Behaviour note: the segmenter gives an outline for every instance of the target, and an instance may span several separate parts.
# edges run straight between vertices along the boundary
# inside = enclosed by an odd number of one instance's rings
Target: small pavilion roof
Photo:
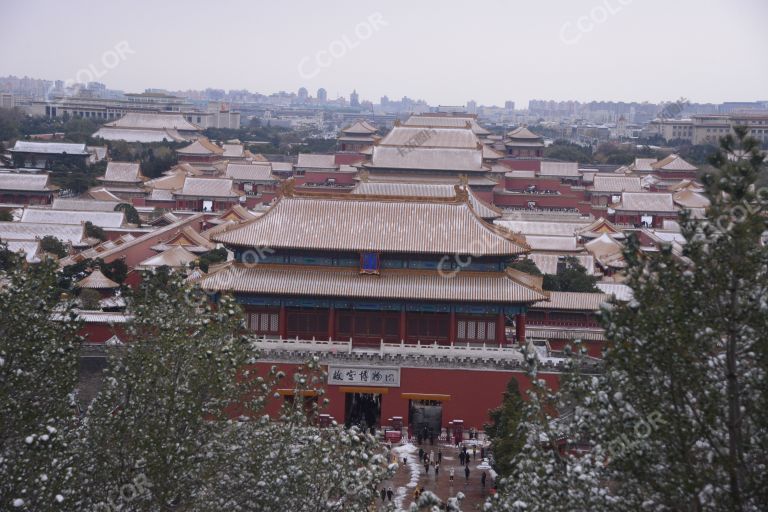
[[[180,268],[187,267],[189,263],[197,260],[197,256],[181,246],[175,246],[159,254],[150,257],[144,260],[137,265],[136,269],[150,269],[165,266],[173,268]]]
[[[623,254],[623,246],[611,237],[608,233],[604,233],[599,237],[591,241],[584,244],[585,249],[604,267],[621,268],[627,267]]]
[[[532,132],[525,126],[521,126],[514,129],[507,133],[507,137],[518,140],[527,140],[532,142],[541,141],[542,137]]]
[[[584,292],[569,292],[551,291],[549,294],[549,301],[544,301],[533,304],[532,309],[567,310],[594,311],[599,311],[601,304],[609,300],[611,296],[604,293]]]
[[[211,142],[206,138],[200,137],[189,145],[177,150],[177,153],[184,155],[215,155],[220,156],[224,154],[225,150],[219,146]]]
[[[376,128],[364,120],[358,120],[350,126],[341,130],[344,134],[358,135],[367,135],[372,134],[377,132],[377,128]]]
[[[663,159],[649,165],[653,170],[676,171],[695,171],[699,169],[692,165],[676,154],[671,154]]]
[[[117,182],[136,184],[143,182],[146,178],[142,175],[139,163],[109,161],[107,165],[105,176],[97,178],[102,181]]]
[[[111,289],[118,288],[120,285],[114,281],[108,278],[102,273],[100,269],[96,269],[89,275],[75,284],[76,287],[83,289]]]

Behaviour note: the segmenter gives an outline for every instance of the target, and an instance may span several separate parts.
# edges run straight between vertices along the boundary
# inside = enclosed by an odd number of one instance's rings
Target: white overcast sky
[[[305,85],[313,97],[320,86],[327,89],[329,97],[346,96],[355,88],[363,99],[378,101],[383,94],[394,100],[405,95],[435,104],[462,104],[471,99],[486,105],[512,100],[524,107],[529,99],[643,101],[673,100],[681,97],[700,102],[768,100],[768,29],[768,0],[486,0],[274,1],[63,1],[3,0],[0,33],[0,74],[64,80],[96,74],[109,87],[137,93],[147,88],[184,89],[247,89],[253,92],[295,91]],[[131,52],[116,67],[113,49],[124,40]]]

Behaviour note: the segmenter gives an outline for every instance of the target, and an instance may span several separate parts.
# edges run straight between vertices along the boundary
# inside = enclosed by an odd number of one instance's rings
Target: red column
[[[287,338],[287,320],[286,309],[284,305],[281,305],[279,315],[279,335],[283,338]]]
[[[406,328],[406,312],[404,308],[400,310],[400,327],[399,332],[401,341],[402,340],[406,340],[407,335]]]
[[[451,311],[449,321],[450,322],[449,327],[449,344],[452,345],[456,343],[457,327],[456,316],[454,311]]]
[[[526,316],[524,312],[520,314],[516,315],[516,335],[517,341],[521,344],[525,342],[525,318]]]
[[[496,323],[496,341],[499,345],[503,345],[505,342],[505,316],[503,310],[498,313]]]
[[[331,304],[328,311],[328,336],[331,340],[335,338],[335,309]]]

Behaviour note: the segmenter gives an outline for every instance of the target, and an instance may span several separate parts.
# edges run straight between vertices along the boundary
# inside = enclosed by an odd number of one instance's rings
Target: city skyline
[[[471,9],[459,3],[443,3],[438,11],[430,5],[414,5],[404,10],[390,4],[378,6],[342,5],[330,16],[319,17],[319,6],[303,3],[269,7],[269,20],[264,20],[265,4],[228,3],[219,21],[204,29],[215,32],[217,37],[204,41],[194,35],[209,23],[202,4],[194,2],[182,10],[170,5],[152,5],[140,0],[130,3],[64,5],[42,2],[11,2],[6,5],[7,20],[22,20],[45,8],[34,38],[30,41],[23,23],[10,23],[0,36],[0,74],[76,81],[91,79],[131,93],[153,88],[172,90],[243,89],[264,94],[307,88],[312,96],[323,86],[331,99],[357,91],[361,98],[377,103],[380,97],[423,99],[432,105],[463,105],[472,99],[479,105],[503,105],[506,100],[524,106],[532,99],[588,101],[663,102],[685,97],[697,103],[764,100],[768,71],[757,64],[757,52],[768,40],[758,23],[768,12],[768,4],[749,0],[728,4],[712,1],[665,4],[655,0],[641,3],[628,0],[578,1],[543,7],[517,3],[491,5],[487,10]],[[89,29],[75,33],[69,29],[79,23]],[[718,25],[717,35],[701,28]],[[27,38],[22,52],[17,42]]]

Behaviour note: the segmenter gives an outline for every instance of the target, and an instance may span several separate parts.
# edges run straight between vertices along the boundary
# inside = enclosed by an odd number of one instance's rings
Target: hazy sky
[[[684,98],[700,102],[767,100],[768,0],[472,0],[288,1],[71,1],[3,0],[0,36],[0,74],[52,79],[94,78],[112,88],[141,93],[145,88],[186,89],[244,89],[264,93],[307,87],[313,97],[320,86],[326,88],[330,99],[357,90],[363,99],[379,100],[380,96],[422,98],[433,104],[463,104],[472,98],[482,104],[500,104],[509,99],[524,107],[529,99],[657,101]]]

